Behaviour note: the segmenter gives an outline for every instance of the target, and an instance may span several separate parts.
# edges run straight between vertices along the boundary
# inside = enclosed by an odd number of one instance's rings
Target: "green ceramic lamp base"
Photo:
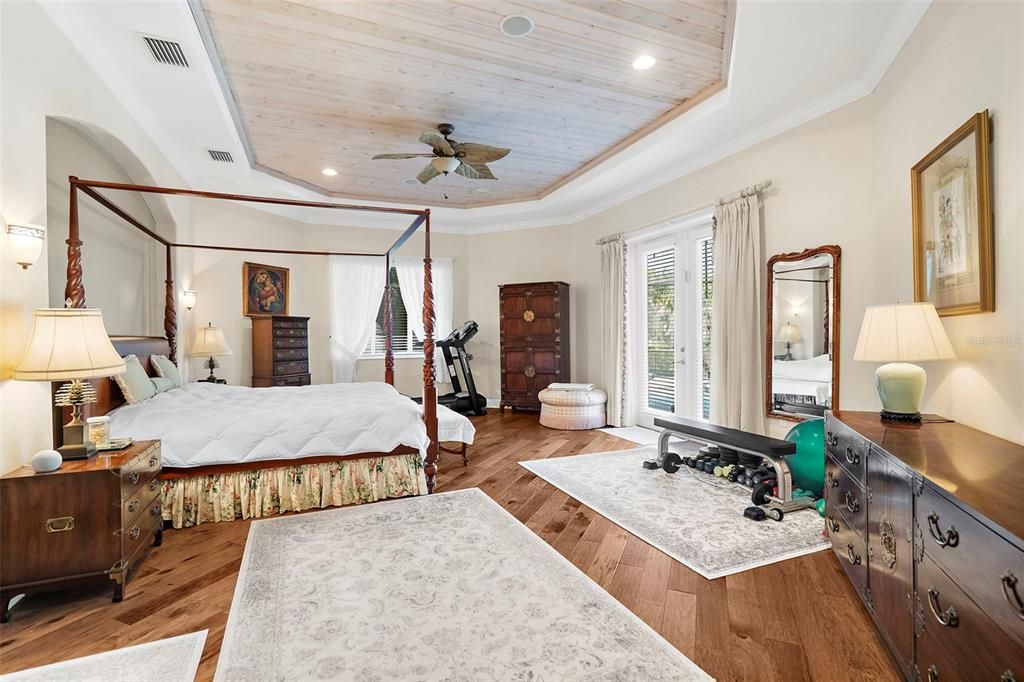
[[[886,420],[912,422],[920,422],[920,413],[919,408],[924,391],[927,377],[924,369],[911,363],[894,362],[883,365],[876,370],[876,385],[882,405],[882,418]]]

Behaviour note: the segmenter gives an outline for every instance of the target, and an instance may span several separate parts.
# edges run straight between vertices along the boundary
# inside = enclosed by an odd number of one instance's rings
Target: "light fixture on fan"
[[[425,184],[442,174],[446,176],[453,172],[471,180],[496,180],[487,164],[504,158],[511,150],[477,143],[458,142],[449,138],[454,131],[454,126],[447,123],[437,125],[437,131],[425,131],[419,136],[419,141],[431,147],[432,152],[412,153],[394,153],[378,154],[372,157],[375,160],[397,160],[417,158],[426,158],[431,159],[415,178],[417,182]]]
[[[455,171],[461,164],[461,161],[457,158],[449,157],[438,157],[431,160],[431,165],[440,173],[447,175],[451,172]]]

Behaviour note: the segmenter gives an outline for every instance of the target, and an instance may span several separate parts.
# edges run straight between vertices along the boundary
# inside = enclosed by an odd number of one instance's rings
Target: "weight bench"
[[[695,440],[758,456],[767,462],[775,471],[779,496],[767,495],[765,500],[753,500],[756,505],[766,505],[771,509],[778,509],[785,513],[815,506],[814,501],[808,497],[793,498],[792,476],[784,456],[796,454],[796,444],[790,441],[782,440],[684,418],[654,418],[654,425],[663,430],[659,437],[657,458],[644,463],[645,468],[653,469],[662,468],[668,471],[676,471],[681,463],[679,456],[668,449],[669,440],[674,437],[684,440]]]

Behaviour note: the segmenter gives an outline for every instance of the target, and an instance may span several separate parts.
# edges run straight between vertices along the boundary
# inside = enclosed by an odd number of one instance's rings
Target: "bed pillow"
[[[170,390],[177,387],[174,383],[172,379],[164,377],[153,377],[151,380],[157,394]]]
[[[154,370],[158,377],[168,379],[172,382],[172,387],[179,387],[183,385],[182,377],[178,368],[170,359],[163,355],[151,355],[150,358]]]
[[[155,386],[136,356],[132,354],[123,357],[126,365],[126,371],[122,374],[114,376],[113,378],[121,390],[128,404],[137,404],[154,396],[157,391]]]

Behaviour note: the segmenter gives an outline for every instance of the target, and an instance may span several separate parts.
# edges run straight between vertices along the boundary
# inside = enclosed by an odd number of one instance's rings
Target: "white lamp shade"
[[[778,335],[778,340],[788,342],[798,341],[801,340],[801,335],[797,327],[790,323],[785,323],[780,329]]]
[[[37,225],[12,225],[7,226],[7,231],[11,252],[16,263],[25,268],[35,264],[41,253],[44,242],[45,227]]]
[[[228,345],[222,329],[211,325],[197,330],[194,342],[189,354],[193,356],[202,356],[207,357],[214,356],[231,355],[232,351]]]
[[[451,157],[437,157],[431,160],[431,163],[437,171],[446,174],[455,171],[461,163],[459,159]]]
[[[955,359],[955,354],[935,309],[931,303],[916,303],[890,305],[868,306],[865,311],[853,360],[871,362],[916,362]]]
[[[125,370],[125,363],[111,343],[103,322],[101,310],[84,308],[65,309],[37,309],[34,314],[32,334],[25,355],[13,372],[13,379],[35,381],[56,381],[97,378],[122,374]]]

